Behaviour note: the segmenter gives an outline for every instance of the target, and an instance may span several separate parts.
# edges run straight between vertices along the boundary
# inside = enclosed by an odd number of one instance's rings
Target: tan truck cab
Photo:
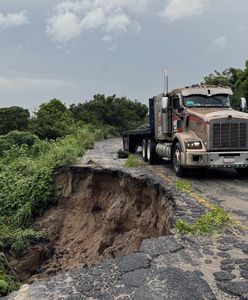
[[[236,111],[231,108],[230,99],[233,93],[229,87],[209,86],[193,86],[174,90],[165,97],[162,95],[154,98],[155,128],[156,151],[159,156],[171,159],[174,170],[178,176],[183,176],[187,168],[205,167],[212,168],[220,168],[218,167],[242,169],[248,167],[248,114]],[[242,98],[242,110],[245,110],[245,102]]]

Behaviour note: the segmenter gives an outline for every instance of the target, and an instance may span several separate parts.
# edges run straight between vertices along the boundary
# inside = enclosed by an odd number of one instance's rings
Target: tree
[[[74,121],[71,112],[67,108],[60,100],[56,99],[52,99],[50,102],[41,104],[38,111],[35,113],[35,117],[31,119],[29,127],[30,131],[35,134],[42,139],[55,139],[59,137],[63,137],[70,133],[70,128],[74,123]]]
[[[145,122],[145,118],[148,112],[147,106],[137,101],[132,101],[124,97],[119,98],[114,95],[106,97],[103,95],[99,94],[94,96],[92,100],[84,103],[74,104],[69,107],[76,121],[81,121],[85,123],[89,123],[93,124],[97,126],[104,126],[106,125],[116,127],[120,133],[123,131],[136,128],[144,124]]]
[[[28,110],[21,107],[15,106],[11,107],[5,108],[0,108],[0,135],[4,135],[10,132],[15,130],[24,131],[27,129],[29,120],[30,114]]]
[[[212,75],[212,73],[204,78],[204,80],[203,84],[214,85],[218,85],[227,86],[231,87],[234,93],[232,100],[232,106],[236,108],[240,107],[239,106],[241,96],[242,97],[246,97],[247,100],[248,98],[248,61],[246,61],[244,70],[240,69],[233,68],[229,68],[221,72],[215,71]]]

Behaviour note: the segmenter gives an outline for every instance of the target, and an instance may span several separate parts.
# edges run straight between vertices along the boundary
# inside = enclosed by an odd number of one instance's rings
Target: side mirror
[[[240,107],[240,111],[245,112],[247,108],[247,102],[245,98],[241,98]]]
[[[168,108],[168,106],[169,98],[167,97],[162,97],[161,105],[163,110],[164,108],[164,110]]]

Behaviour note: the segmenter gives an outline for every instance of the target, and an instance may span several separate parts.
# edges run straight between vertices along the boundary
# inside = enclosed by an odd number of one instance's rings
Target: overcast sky
[[[57,97],[67,104],[88,100],[96,93],[123,95],[146,103],[149,97],[160,93],[163,88],[163,70],[167,67],[170,77],[170,89],[200,82],[204,76],[215,70],[222,70],[230,66],[243,68],[248,56],[248,0],[242,0],[73,0],[0,0],[0,106],[20,105],[32,110],[37,109],[40,103]]]

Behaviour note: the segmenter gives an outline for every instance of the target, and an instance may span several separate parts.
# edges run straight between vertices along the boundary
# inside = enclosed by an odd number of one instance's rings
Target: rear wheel
[[[145,162],[147,162],[147,139],[143,139],[142,142],[142,157]]]
[[[124,151],[128,152],[129,150],[128,142],[128,138],[127,137],[123,137],[123,147]]]
[[[147,159],[148,163],[152,165],[153,164],[157,161],[158,157],[156,153],[156,144],[150,139],[148,139],[147,144]]]
[[[172,162],[173,168],[175,172],[178,177],[185,177],[187,172],[187,169],[183,168],[181,164],[181,147],[180,143],[176,143],[173,149],[172,156]]]
[[[135,139],[130,137],[131,136],[126,136],[128,137],[124,137],[123,140],[123,145],[124,151],[130,152],[131,153],[135,153],[137,149],[137,147]]]

